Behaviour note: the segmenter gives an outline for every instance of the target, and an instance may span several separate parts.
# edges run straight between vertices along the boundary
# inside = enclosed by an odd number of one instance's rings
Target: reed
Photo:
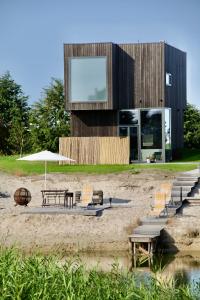
[[[200,289],[199,285],[192,289],[189,285],[184,285],[176,287],[175,281],[163,282],[155,278],[157,276],[152,276],[147,279],[136,274],[128,272],[122,272],[115,264],[110,272],[102,272],[95,269],[88,271],[76,261],[72,261],[61,264],[57,256],[43,256],[39,255],[25,256],[14,249],[9,250],[0,250],[0,299],[22,299],[26,300],[41,299],[39,300],[48,299],[85,300],[102,300],[107,299],[111,300],[132,299],[156,300],[185,299],[197,299]]]

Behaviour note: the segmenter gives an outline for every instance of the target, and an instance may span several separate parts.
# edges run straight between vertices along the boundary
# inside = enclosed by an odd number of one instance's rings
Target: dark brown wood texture
[[[109,111],[104,111],[72,111],[71,114],[71,136],[75,136],[78,137],[83,136],[87,137],[92,136],[116,136],[118,135],[117,130],[117,111]]]
[[[164,107],[164,84],[165,80],[164,67],[164,42],[159,43],[125,44],[116,45],[111,43],[67,44],[64,45],[65,89],[66,105],[66,109],[70,110],[111,109],[125,109],[137,107]],[[107,56],[107,76],[108,98],[108,102],[100,103],[101,102],[89,103],[70,103],[68,95],[69,89],[68,58],[73,57],[78,57],[80,56]]]
[[[112,85],[117,81],[113,79],[113,74],[116,74],[116,70],[112,70],[116,68],[114,56],[115,50],[115,45],[111,43],[91,43],[87,44],[64,44],[64,63],[65,85],[65,90],[66,110],[94,110],[101,109],[99,110],[115,109],[116,105],[114,102],[113,94],[115,93],[116,87]],[[89,103],[91,102],[79,103],[70,103],[69,98],[69,69],[68,62],[70,57],[82,57],[85,56],[107,56],[107,80],[108,102],[97,102]]]
[[[165,86],[165,107],[170,107],[172,112],[172,145],[173,149],[179,148],[183,148],[183,120],[184,110],[186,107],[187,98],[186,91],[186,53],[167,44],[165,44],[165,73],[169,73],[172,74],[172,86]]]
[[[155,43],[121,44],[117,45],[110,43],[68,44],[64,45],[66,110],[72,110],[71,131],[72,136],[113,136],[117,135],[117,114],[116,110],[121,109],[143,108],[154,107],[170,107],[172,110],[172,145],[173,149],[180,148],[183,146],[183,111],[186,105],[186,53],[183,52],[163,42]],[[101,102],[91,103],[69,103],[68,94],[68,57],[75,57],[78,56],[107,56],[107,72],[108,102],[100,103]],[[166,72],[172,74],[172,86],[167,87],[165,81]]]
[[[119,93],[119,98],[120,108],[129,108],[164,107],[164,45],[163,41],[158,43],[119,44],[118,56],[119,64],[119,75],[118,79]]]
[[[165,72],[168,73],[172,74],[172,86],[166,86],[165,89],[165,106],[168,107],[181,109],[185,109],[186,105],[186,53],[180,50],[166,44],[165,45]]]

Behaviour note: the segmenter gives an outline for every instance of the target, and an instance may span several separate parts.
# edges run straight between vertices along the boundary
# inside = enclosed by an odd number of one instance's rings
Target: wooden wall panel
[[[66,109],[72,110],[71,132],[72,136],[115,136],[118,134],[117,129],[117,110],[122,109],[144,108],[155,107],[170,107],[172,110],[172,147],[175,149],[183,146],[183,111],[186,105],[186,53],[166,44],[165,42],[160,42],[156,43],[118,44],[107,43],[69,44],[64,45],[65,75],[65,81]],[[104,103],[68,103],[67,92],[68,94],[68,84],[67,75],[68,69],[67,58],[77,56],[108,56],[108,102]],[[171,73],[173,82],[171,87],[166,87],[165,82],[166,72]]]
[[[186,97],[187,99],[186,92],[186,53],[180,50],[166,44],[165,45],[165,72],[168,73],[172,74],[172,86],[166,86],[165,89],[166,108],[167,107],[182,109],[185,109],[186,105]]]
[[[186,53],[169,45],[165,44],[165,73],[169,73],[172,74],[172,86],[165,86],[165,106],[172,108],[172,145],[173,149],[179,148],[183,148],[183,120],[184,110],[186,107],[187,96],[186,85]]]
[[[76,164],[129,164],[130,150],[130,142],[129,137],[68,137],[64,138],[59,138],[59,154],[72,158],[76,161]]]
[[[115,45],[111,43],[90,43],[86,44],[64,44],[64,70],[65,80],[64,78],[65,86],[65,92],[66,110],[92,110],[105,109],[103,110],[111,109],[115,109],[116,105],[113,98],[113,94],[116,89],[115,85],[116,81],[113,77],[113,65],[115,68],[114,59]],[[68,64],[68,59],[71,57],[80,57],[83,56],[107,56],[107,80],[108,102],[92,102],[70,103],[69,98],[69,84],[68,71],[69,73]]]
[[[119,52],[119,96],[120,108],[135,108],[158,107],[164,107],[164,45],[163,41],[158,43],[149,43],[127,44],[119,44],[120,51]]]
[[[117,136],[118,134],[117,129],[117,125],[118,121],[117,120],[118,116],[117,111],[109,111],[105,110],[107,111],[72,111],[71,114],[71,136]]]
[[[186,99],[186,54],[179,50],[162,42],[156,43],[120,44],[119,45],[110,43],[68,44],[64,45],[65,84],[66,105],[66,109],[71,110],[99,110],[139,108],[152,107],[172,107],[178,103],[179,107],[185,105]],[[108,60],[107,72],[108,84],[108,102],[104,103],[68,103],[68,80],[67,76],[68,72],[68,58],[77,56],[107,56]],[[173,89],[165,88],[165,72],[172,72],[175,84]]]

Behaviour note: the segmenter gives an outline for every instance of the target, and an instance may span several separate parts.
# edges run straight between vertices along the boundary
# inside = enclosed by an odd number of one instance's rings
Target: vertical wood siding
[[[130,148],[130,142],[128,137],[122,137],[124,138],[118,137],[68,137],[64,138],[59,138],[59,154],[75,159],[76,164],[129,164]]]
[[[120,108],[130,108],[163,107],[164,105],[164,42],[159,43],[125,44],[119,44],[119,77],[118,81],[119,89],[119,98]]]
[[[104,111],[72,111],[71,114],[71,136],[117,136],[118,134],[117,130],[118,116],[117,111],[110,111]]]
[[[75,44],[64,44],[65,87],[66,109],[72,110],[71,131],[71,136],[113,136],[117,135],[117,110],[122,109],[144,108],[157,107],[168,107],[172,109],[172,146],[174,149],[183,147],[183,115],[186,104],[186,53],[166,44],[162,42],[156,43],[121,44],[103,43]],[[68,94],[68,58],[77,56],[107,56],[107,73],[108,101],[104,103],[69,103]],[[173,82],[171,87],[167,87],[165,83],[166,72],[171,73]]]
[[[65,86],[65,92],[66,110],[83,110],[94,109],[92,110],[101,109],[115,109],[115,103],[113,97],[113,91],[117,88],[112,85],[116,82],[113,78],[113,56],[115,45],[111,43],[91,43],[87,44],[64,44],[64,70],[65,80],[64,78]],[[69,82],[68,73],[69,75],[68,62],[70,57],[81,57],[84,56],[107,56],[107,80],[108,102],[95,102],[91,103],[87,102],[83,103],[84,102],[78,103],[70,103],[69,98]]]
[[[172,108],[172,145],[174,149],[183,147],[183,122],[184,110],[186,107],[186,97],[187,99],[186,90],[186,53],[171,46],[165,44],[165,73],[169,73],[172,74],[172,86],[165,86],[165,106]]]

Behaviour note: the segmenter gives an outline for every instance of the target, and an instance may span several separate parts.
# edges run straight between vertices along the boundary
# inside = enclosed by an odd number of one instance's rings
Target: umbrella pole
[[[46,184],[47,170],[47,161],[45,161],[45,191],[46,189]]]

